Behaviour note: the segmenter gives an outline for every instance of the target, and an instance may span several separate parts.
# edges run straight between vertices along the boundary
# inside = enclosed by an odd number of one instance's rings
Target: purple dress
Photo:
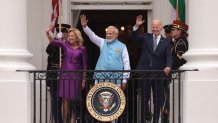
[[[53,40],[51,43],[52,45],[60,47],[63,49],[63,54],[64,56],[62,61],[61,70],[86,70],[87,68],[87,57],[86,48],[82,46],[79,47],[75,49],[72,48],[68,43],[62,42],[58,40]],[[58,88],[58,96],[61,97],[72,100],[74,100],[79,96],[80,96],[82,81],[82,77],[83,73],[79,72],[77,73],[67,72],[65,73],[61,73],[59,77]]]

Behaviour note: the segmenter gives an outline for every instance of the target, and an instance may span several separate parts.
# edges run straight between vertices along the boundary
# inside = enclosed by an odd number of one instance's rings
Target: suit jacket
[[[137,31],[133,31],[132,34],[132,39],[135,40],[140,41],[142,46],[142,50],[140,58],[136,69],[141,70],[162,70],[166,67],[168,67],[172,68],[172,56],[170,43],[167,39],[162,36],[157,46],[155,51],[153,51],[153,34],[149,33],[145,33],[145,34],[141,36],[137,35]]]

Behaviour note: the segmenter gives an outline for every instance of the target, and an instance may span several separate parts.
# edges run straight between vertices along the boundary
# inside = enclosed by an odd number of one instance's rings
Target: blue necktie
[[[157,46],[157,38],[156,35],[153,39],[153,50],[154,52]]]

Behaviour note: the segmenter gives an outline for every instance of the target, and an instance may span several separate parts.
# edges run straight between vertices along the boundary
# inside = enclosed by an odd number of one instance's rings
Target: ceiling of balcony
[[[113,25],[131,25],[135,24],[135,19],[137,15],[143,15],[144,19],[147,20],[147,11],[143,10],[82,10],[81,14],[85,14],[86,15],[88,20],[89,20],[89,24],[100,25],[106,25],[104,26]]]

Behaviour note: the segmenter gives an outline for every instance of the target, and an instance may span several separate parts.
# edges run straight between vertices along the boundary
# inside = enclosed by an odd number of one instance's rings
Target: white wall
[[[46,69],[46,63],[47,65],[46,58],[45,49],[48,43],[45,33],[46,26],[49,24],[50,20],[50,15],[51,5],[49,5],[50,0],[27,0],[27,5],[28,3],[27,10],[27,31],[28,49],[33,55],[33,59],[31,60],[31,64],[33,64],[36,68],[37,69]]]
[[[163,24],[164,25],[168,24],[172,22],[172,7],[169,1],[170,0],[154,0],[153,5],[153,17],[154,19],[158,19],[162,20]]]
[[[45,51],[48,44],[48,42],[47,38],[45,34],[45,30],[48,26],[50,24],[51,12],[52,11],[51,0],[27,0],[28,7],[26,8],[28,9],[27,14],[27,29],[28,35],[27,33],[28,43],[28,49],[33,55],[34,56],[32,60],[31,59],[31,64],[33,64],[38,70],[42,70],[46,69],[47,63],[47,55],[46,51]],[[67,23],[68,23],[70,19],[69,19],[68,15],[70,14],[69,2],[67,0],[63,2],[63,7],[62,22]]]

